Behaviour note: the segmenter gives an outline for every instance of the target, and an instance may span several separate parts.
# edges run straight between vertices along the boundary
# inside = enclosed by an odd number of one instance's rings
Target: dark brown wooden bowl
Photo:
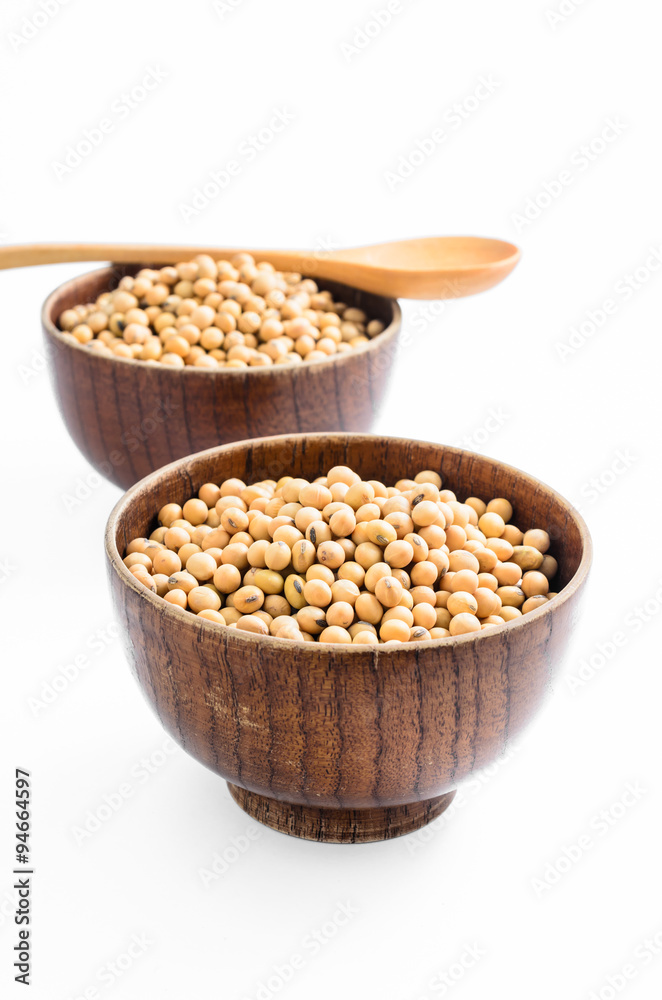
[[[49,296],[42,309],[42,322],[54,391],[67,429],[83,455],[106,478],[124,489],[171,461],[198,451],[237,440],[292,432],[369,431],[386,390],[401,326],[401,311],[396,301],[329,281],[319,281],[320,287],[331,290],[336,299],[362,309],[385,323],[386,329],[361,348],[317,363],[213,371],[191,367],[182,369],[101,355],[66,340],[56,325],[61,313],[74,305],[95,300],[98,295],[117,286],[123,275],[135,273],[141,265],[100,269],[64,283]]]
[[[417,441],[338,433],[326,435],[296,435],[249,441],[206,451],[163,468],[132,488],[113,509],[106,531],[106,549],[113,598],[134,673],[166,730],[191,755],[229,781],[232,796],[253,817],[282,832],[321,841],[356,842],[386,839],[414,830],[437,816],[449,803],[458,782],[494,761],[534,715],[550,686],[578,612],[578,600],[591,563],[591,540],[582,517],[565,499],[535,478],[490,458],[449,447]],[[459,497],[509,497],[518,527],[544,526],[552,538],[551,552],[559,562],[558,595],[541,608],[503,626],[476,634],[390,647],[293,642],[237,632],[175,607],[141,586],[121,561],[128,541],[153,531],[158,510],[168,501],[183,503],[205,482],[240,476],[249,482],[291,473],[312,479],[336,464],[349,465],[363,477],[391,483],[424,469],[436,469]]]

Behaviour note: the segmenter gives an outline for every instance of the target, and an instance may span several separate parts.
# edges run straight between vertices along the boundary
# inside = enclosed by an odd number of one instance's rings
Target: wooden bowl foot
[[[387,840],[415,831],[437,818],[450,804],[455,795],[455,790],[428,800],[402,805],[359,809],[329,808],[292,804],[254,793],[228,782],[230,793],[237,804],[254,819],[279,832],[310,840],[331,843],[365,843]]]

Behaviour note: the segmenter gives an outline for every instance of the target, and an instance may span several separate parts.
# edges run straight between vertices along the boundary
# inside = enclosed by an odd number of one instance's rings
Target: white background
[[[390,393],[375,430],[470,446],[523,468],[559,489],[584,511],[597,549],[582,617],[552,698],[510,757],[459,792],[455,808],[421,835],[360,847],[317,845],[259,829],[231,802],[224,783],[178,750],[164,754],[165,736],[138,693],[117,640],[99,638],[113,624],[102,553],[103,524],[120,491],[97,479],[64,432],[44,368],[39,326],[40,302],[55,285],[87,268],[75,265],[0,273],[3,326],[2,677],[0,876],[0,979],[4,995],[26,996],[12,981],[12,768],[33,771],[34,998],[98,997],[104,1000],[378,997],[395,1000],[431,997],[652,998],[662,983],[660,896],[660,484],[660,255],[659,25],[653,3],[555,0],[415,0],[395,6],[391,22],[362,48],[343,49],[385,3],[240,0],[223,17],[210,0],[54,4],[56,12],[27,39],[38,1],[9,0],[2,9],[0,231],[3,243],[56,240],[191,241],[233,246],[342,246],[418,235],[472,233],[514,240],[525,252],[517,271],[495,291],[447,305],[404,303],[410,347],[399,356]],[[213,172],[235,157],[242,167],[227,189],[187,222],[181,208]],[[280,107],[295,118],[251,163],[239,149]],[[76,166],[58,178],[55,166],[101,119],[111,117],[112,131]],[[439,125],[447,137],[404,182],[386,177]],[[97,831],[78,844],[76,830],[124,783],[133,792]],[[153,67],[167,77],[134,109],[124,112],[125,97]],[[297,953],[305,960],[285,985],[271,976]],[[132,961],[123,959],[134,933],[150,941]],[[66,667],[83,654],[88,663],[71,682],[61,681]],[[61,693],[45,708],[34,705],[56,678]],[[340,902],[357,911],[342,927],[332,923]],[[591,845],[571,864],[563,852],[580,840]],[[472,100],[481,77],[491,81],[491,96]],[[584,334],[568,352],[558,349],[582,323]],[[216,853],[222,874],[203,885]],[[307,935],[326,924],[316,954]],[[614,301],[613,315],[598,323],[606,299]],[[65,497],[85,493],[89,494],[68,512]],[[471,109],[458,128],[457,103]],[[609,141],[597,141],[610,119]]]

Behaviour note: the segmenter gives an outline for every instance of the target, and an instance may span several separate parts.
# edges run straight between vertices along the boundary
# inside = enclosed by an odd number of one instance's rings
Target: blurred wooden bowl
[[[418,441],[336,433],[325,435],[295,435],[243,442],[215,449],[175,462],[134,486],[116,505],[106,528],[106,550],[114,603],[135,677],[166,730],[191,755],[226,779],[237,802],[253,817],[284,833],[321,841],[358,842],[386,839],[417,829],[440,814],[452,798],[456,784],[496,760],[535,714],[551,684],[578,613],[578,602],[591,562],[591,540],[582,517],[563,497],[533,477],[493,459],[453,448]],[[184,503],[203,483],[237,476],[250,482],[290,474],[312,479],[337,464],[349,465],[363,477],[389,484],[426,468],[440,471],[444,484],[461,498],[506,496],[514,506],[513,522],[523,529],[543,526],[553,539],[550,551],[558,560],[557,595],[542,607],[508,624],[471,635],[391,646],[300,643],[248,634],[204,620],[167,602],[141,586],[121,561],[128,541],[153,531],[158,510],[167,502]]]
[[[396,301],[329,281],[319,281],[320,287],[329,289],[337,300],[358,308],[385,323],[385,330],[361,348],[315,363],[213,371],[191,367],[180,370],[146,362],[103,356],[83,346],[68,343],[56,325],[61,312],[77,304],[94,301],[98,295],[117,286],[122,276],[135,273],[142,265],[97,270],[60,285],[46,300],[41,314],[52,380],[58,404],[69,433],[87,460],[106,478],[125,489],[162,466],[191,453],[233,441],[282,433],[369,430],[386,390],[401,326],[401,311]]]

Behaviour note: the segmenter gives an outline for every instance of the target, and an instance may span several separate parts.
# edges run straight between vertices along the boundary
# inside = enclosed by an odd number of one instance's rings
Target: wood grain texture
[[[279,832],[311,840],[329,843],[367,843],[391,839],[412,832],[433,821],[449,807],[456,793],[452,791],[431,799],[402,805],[355,809],[328,808],[298,805],[259,795],[228,782],[230,793],[238,805],[253,818]]]
[[[63,339],[55,324],[62,311],[78,303],[93,301],[100,293],[116,286],[123,275],[137,271],[139,266],[104,269],[63,284],[45,302],[42,317],[51,377],[59,408],[70,435],[84,456],[103,476],[125,489],[151,472],[179,458],[220,444],[248,438],[295,432],[369,431],[385,392],[396,352],[402,317],[397,302],[331,282],[320,282],[339,300],[358,307],[387,324],[385,331],[360,349],[321,363],[214,371],[190,367],[183,370],[102,355]]]
[[[489,458],[436,444],[366,435],[331,434],[286,436],[231,445],[187,458],[159,471],[127,493],[113,511],[105,534],[110,583],[130,662],[141,688],[168,732],[194,757],[244,791],[288,805],[287,810],[232,792],[255,817],[296,835],[341,841],[362,836],[346,831],[347,816],[332,824],[320,817],[319,808],[358,811],[426,803],[449,792],[473,771],[494,762],[535,713],[550,687],[578,611],[578,601],[591,561],[591,541],[582,518],[568,502],[536,479]],[[559,561],[558,596],[541,608],[509,624],[478,634],[392,647],[297,643],[246,634],[217,626],[170,605],[143,588],[122,564],[121,555],[132,538],[150,533],[156,523],[155,514],[167,500],[182,503],[204,483],[236,476],[251,481],[291,474],[313,479],[335,464],[350,465],[363,477],[391,483],[427,468],[436,469],[460,498],[506,496],[514,505],[514,522],[522,528],[545,526],[553,540],[550,551]],[[365,814],[368,839],[375,839],[375,815]],[[423,822],[434,806],[427,805],[416,817]],[[386,816],[382,837],[393,835]],[[394,827],[408,825],[395,814]]]

